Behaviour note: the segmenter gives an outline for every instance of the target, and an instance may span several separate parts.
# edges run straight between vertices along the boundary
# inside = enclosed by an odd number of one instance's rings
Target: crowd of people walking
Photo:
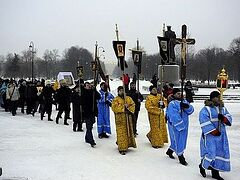
[[[97,131],[99,139],[107,138],[111,135],[110,112],[110,108],[114,112],[116,131],[116,143],[120,154],[125,155],[130,147],[137,148],[137,143],[136,138],[139,133],[137,125],[141,103],[144,99],[142,94],[136,90],[136,80],[131,82],[127,76],[123,80],[123,86],[117,87],[117,96],[115,97],[109,91],[109,85],[105,82],[101,82],[99,92],[94,85],[88,82],[78,81],[76,86],[70,89],[64,79],[53,83],[49,80],[33,81],[27,81],[22,79],[17,82],[12,79],[0,79],[0,105],[7,112],[11,112],[12,116],[17,116],[17,108],[20,108],[20,113],[34,116],[38,111],[40,114],[40,120],[44,120],[46,112],[48,121],[53,121],[57,124],[69,125],[68,120],[72,117],[73,123],[72,132],[84,132],[83,123],[86,124],[85,142],[90,144],[91,147],[95,147],[96,143],[92,132],[95,121],[97,118]],[[147,111],[150,130],[146,135],[152,147],[156,149],[161,148],[170,140],[170,144],[166,154],[169,158],[175,159],[173,152],[178,156],[179,163],[185,166],[189,165],[184,157],[184,152],[187,146],[189,119],[194,110],[191,104],[193,101],[192,97],[187,96],[183,100],[180,88],[174,88],[172,83],[165,84],[163,91],[159,91],[156,83],[158,78],[154,75],[145,103],[145,107]],[[206,177],[206,170],[211,170],[213,179],[223,180],[218,171],[230,171],[230,160],[228,140],[226,132],[226,126],[231,126],[232,121],[232,117],[220,99],[220,93],[214,90],[210,95],[203,108],[199,113],[199,121],[202,132],[200,145],[201,155],[201,161],[199,165],[199,171],[203,177]],[[55,120],[52,116],[52,108],[54,104],[58,112]],[[184,88],[192,93],[191,85],[189,81]],[[60,121],[64,112],[63,123]]]

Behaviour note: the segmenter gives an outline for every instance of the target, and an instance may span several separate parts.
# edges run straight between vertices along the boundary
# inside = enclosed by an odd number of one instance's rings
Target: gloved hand
[[[210,133],[214,136],[220,136],[221,134],[221,132],[220,131],[216,129],[217,130],[215,130]]]
[[[105,103],[110,107],[111,107],[112,103],[111,102],[107,100]]]
[[[107,101],[108,93],[109,92],[105,92],[105,101]]]
[[[189,108],[189,105],[186,103],[180,102],[180,107],[183,108],[187,108],[185,109]]]
[[[218,114],[218,119],[222,121],[223,121],[225,117],[224,116],[223,114]]]

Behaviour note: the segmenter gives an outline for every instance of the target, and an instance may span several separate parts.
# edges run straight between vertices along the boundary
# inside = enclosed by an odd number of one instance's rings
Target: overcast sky
[[[116,39],[115,28],[115,24],[118,24],[120,35],[120,40],[127,40],[127,49],[136,46],[136,39],[139,38],[141,47],[142,45],[148,54],[158,53],[159,49],[157,39],[157,35],[162,35],[162,24],[171,25],[179,38],[181,34],[181,25],[185,23],[188,27],[188,32],[191,37],[196,39],[196,43],[194,47],[196,51],[211,46],[215,46],[227,49],[233,39],[240,36],[240,15],[239,11],[240,5],[240,0],[0,0],[0,55],[5,55],[8,53],[21,53],[22,50],[27,50],[30,42],[33,41],[37,51],[37,55],[41,57],[46,49],[58,49],[61,56],[64,49],[77,45],[85,48],[94,53],[95,42],[98,41],[99,46],[103,46],[106,52],[105,55],[107,60],[114,60],[115,58],[112,46],[112,40]]]

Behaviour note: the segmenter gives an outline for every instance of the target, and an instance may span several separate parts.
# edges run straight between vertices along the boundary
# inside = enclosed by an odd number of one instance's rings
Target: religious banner
[[[134,64],[134,65],[138,66],[138,74],[141,74],[141,69],[142,55],[142,51],[136,50],[132,50],[132,57]]]
[[[158,36],[159,47],[160,49],[161,63],[162,65],[167,64],[169,64],[169,47],[168,49],[169,45],[169,38],[163,37]]]
[[[120,63],[120,67],[122,71],[124,70],[124,66],[126,66],[125,62],[126,63],[124,59],[125,55],[125,49],[126,41],[113,41],[113,47],[117,58],[119,59]]]
[[[132,50],[132,60],[133,58],[134,65],[138,65],[141,64],[142,60],[142,51],[134,50]]]

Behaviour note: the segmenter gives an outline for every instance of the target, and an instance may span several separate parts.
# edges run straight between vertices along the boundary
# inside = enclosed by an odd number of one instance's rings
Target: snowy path
[[[165,154],[168,144],[161,149],[153,149],[148,142],[146,135],[149,129],[147,115],[143,102],[141,112],[140,110],[138,129],[139,135],[136,140],[138,147],[137,149],[130,149],[128,153],[124,156],[120,155],[115,144],[115,127],[113,113],[111,113],[112,129],[113,135],[108,139],[98,139],[96,131],[96,123],[93,131],[97,145],[96,148],[91,148],[88,144],[84,143],[84,133],[80,132],[72,132],[71,126],[57,125],[53,122],[41,121],[38,113],[35,117],[24,115],[19,113],[14,117],[0,109],[0,165],[3,169],[3,173],[2,178],[13,177],[25,177],[29,180],[91,180],[100,179],[108,180],[112,179],[117,180],[146,180],[150,179],[187,180],[192,180],[203,179],[198,172],[199,156],[199,145],[200,129],[198,121],[198,112],[202,106],[202,102],[197,102],[193,104],[196,112],[191,116],[188,144],[185,155],[189,165],[185,167],[179,164],[177,160],[171,160]],[[231,155],[232,171],[229,173],[221,173],[226,180],[238,180],[240,173],[240,130],[240,115],[239,111],[240,103],[226,103],[226,106],[232,114],[234,119],[232,127],[228,128],[228,133],[231,149]],[[52,117],[56,117],[56,110]],[[209,175],[206,179],[211,179]]]

